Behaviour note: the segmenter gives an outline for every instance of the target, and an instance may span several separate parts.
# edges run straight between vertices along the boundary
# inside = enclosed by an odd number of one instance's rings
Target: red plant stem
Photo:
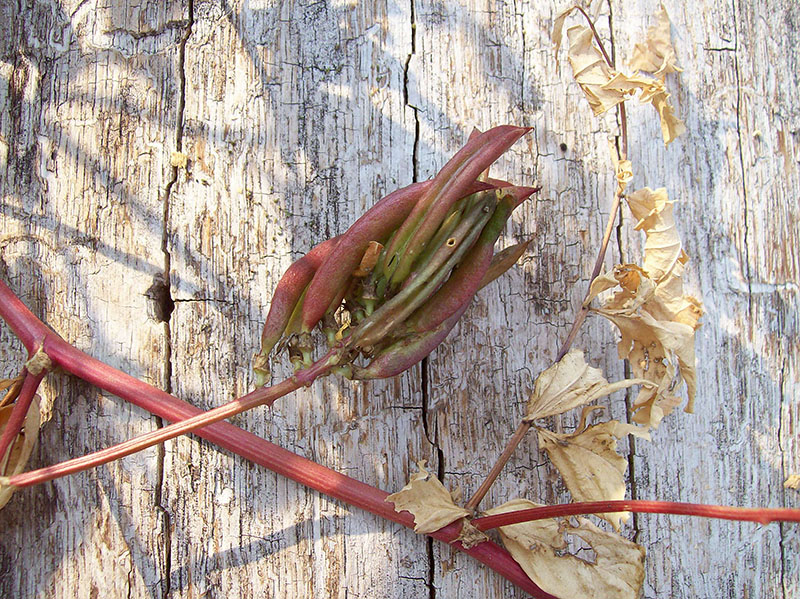
[[[31,354],[42,346],[53,364],[168,421],[184,420],[201,413],[200,409],[99,361],[68,344],[40,322],[0,279],[0,313]],[[384,518],[410,528],[414,526],[413,516],[407,512],[396,512],[386,500],[388,493],[311,461],[226,422],[218,422],[198,430],[196,434],[235,454],[326,495]],[[467,553],[531,595],[540,599],[555,599],[534,584],[507,551],[492,542],[482,543],[470,549],[465,548],[456,540],[461,524],[455,523],[429,535]]]
[[[0,437],[0,464],[4,463],[7,453],[13,445],[15,440],[19,434],[31,404],[33,398],[41,381],[47,372],[44,371],[37,375],[33,375],[24,369],[24,380],[18,396],[2,434]]]
[[[503,526],[550,518],[624,511],[694,516],[728,520],[757,522],[764,525],[774,521],[783,521],[800,522],[800,509],[786,508],[749,508],[702,504],[674,502],[635,500],[617,500],[613,501],[585,502],[547,506],[510,512],[477,518],[471,521],[472,526],[484,531]]]
[[[473,512],[488,492],[525,435],[528,431],[530,427],[530,423],[522,421],[519,425],[500,456],[477,491],[474,493],[465,506],[465,509]]]

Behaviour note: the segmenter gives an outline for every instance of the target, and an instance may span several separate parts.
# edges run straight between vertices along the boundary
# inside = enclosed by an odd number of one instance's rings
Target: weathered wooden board
[[[539,198],[518,211],[501,242],[535,238],[520,266],[481,293],[447,342],[424,364],[391,381],[356,385],[333,378],[235,420],[237,424],[303,455],[389,491],[402,487],[417,460],[426,459],[450,487],[473,493],[519,420],[534,377],[552,361],[583,297],[614,186],[606,142],[618,133],[615,115],[593,118],[562,54],[560,71],[548,35],[561,5],[526,1],[385,2],[69,2],[45,1],[0,4],[0,276],[58,332],[83,350],[202,407],[217,406],[251,387],[249,364],[276,280],[292,260],[326,237],[340,232],[388,190],[432,175],[477,127],[511,123],[536,127],[499,162],[495,174],[544,186]],[[696,415],[673,414],[647,442],[631,443],[631,493],[633,497],[745,505],[798,506],[800,495],[781,486],[786,475],[799,472],[798,255],[800,8],[790,0],[771,3],[702,1],[691,5],[666,1],[682,73],[669,81],[689,132],[665,149],[651,107],[630,108],[633,187],[665,186],[678,204],[677,216],[691,257],[688,288],[703,297],[708,312],[698,338],[699,395]],[[194,438],[183,438],[106,467],[18,493],[0,515],[0,595],[11,597],[518,597],[523,595],[467,557],[365,513],[341,505]],[[644,597],[789,597],[800,592],[800,535],[796,526],[757,525],[641,515],[626,530],[649,549]],[[157,419],[71,379],[51,375],[42,392],[52,411],[31,466],[59,461],[158,427]],[[569,496],[530,436],[484,502],[487,506],[521,495],[543,502],[567,501]],[[602,6],[598,28],[621,61],[653,21],[658,2],[642,0]],[[611,326],[590,318],[576,343],[611,379],[624,375]],[[642,243],[626,212],[606,263],[637,255]],[[0,327],[1,374],[13,374],[24,356],[19,344]],[[626,418],[624,396],[607,401],[612,416]],[[176,150],[189,157],[186,169],[170,165]],[[555,424],[569,430],[577,421],[571,414]]]

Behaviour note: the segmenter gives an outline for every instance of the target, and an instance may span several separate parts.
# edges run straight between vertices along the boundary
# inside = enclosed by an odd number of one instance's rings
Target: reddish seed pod
[[[505,249],[493,256],[489,267],[483,277],[480,284],[479,289],[483,288],[500,276],[513,266],[519,259],[533,240],[533,237],[529,240],[516,244]]]
[[[485,274],[491,265],[494,245],[512,212],[522,201],[534,193],[534,188],[513,186],[497,191],[502,197],[492,217],[483,230],[480,237],[449,278],[424,305],[409,318],[406,326],[410,332],[422,332],[434,329],[458,310],[463,303],[469,301],[479,289]]]
[[[449,238],[435,251],[430,260],[409,275],[399,293],[386,302],[358,327],[349,340],[357,345],[376,345],[387,340],[387,335],[401,327],[408,317],[429,299],[445,281],[455,266],[460,264],[470,249],[479,238],[486,224],[491,218],[497,202],[494,190],[478,193],[478,200],[463,217]]]
[[[424,358],[444,340],[466,310],[470,302],[471,296],[453,315],[442,323],[435,329],[422,334],[409,336],[394,343],[383,350],[365,368],[353,367],[352,379],[367,380],[392,377],[403,372]]]
[[[419,200],[432,185],[432,180],[419,183],[415,183],[390,194],[377,203],[360,218],[342,235],[339,243],[320,267],[311,281],[306,301],[304,302],[302,318],[303,330],[310,331],[333,305],[344,296],[353,274],[357,269],[370,243],[374,241],[383,242],[403,223]],[[465,189],[467,194],[493,188],[483,183],[474,182]]]
[[[327,240],[317,245],[290,266],[281,278],[274,292],[270,302],[270,308],[261,335],[261,353],[256,355],[253,366],[265,376],[269,371],[268,364],[268,354],[277,343],[283,335],[292,315],[314,275],[317,270],[338,244],[340,237],[338,236]]]
[[[354,223],[341,237],[341,241],[314,275],[303,310],[302,322],[305,331],[310,331],[320,320],[336,298],[343,295],[353,272],[357,269],[366,249],[371,241],[383,242],[405,219],[421,196],[431,185],[430,181],[416,183],[391,193],[376,204]]]

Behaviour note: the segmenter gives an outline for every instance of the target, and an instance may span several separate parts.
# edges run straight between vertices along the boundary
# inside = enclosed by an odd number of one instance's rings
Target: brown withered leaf
[[[370,274],[375,266],[383,249],[383,245],[376,241],[370,241],[368,246],[357,269],[354,271],[353,276],[359,278],[363,278]]]
[[[10,452],[0,460],[0,473],[4,476],[12,476],[23,472],[34,447],[39,434],[40,420],[40,408],[38,396],[34,396],[25,418],[23,428],[20,434],[12,444]],[[0,484],[0,509],[7,504],[16,488]],[[14,406],[12,404],[0,408],[0,436],[5,428]]]
[[[553,28],[551,38],[554,44],[554,51],[556,56],[556,60],[558,60],[558,55],[563,37],[563,30],[564,24],[568,16],[577,8],[574,4],[569,7],[556,16],[553,23]]]
[[[385,501],[392,502],[395,506],[395,511],[408,511],[414,515],[415,525],[414,532],[425,533],[433,532],[469,514],[468,510],[455,505],[451,495],[438,479],[431,476],[425,469],[426,460],[418,462],[419,471],[412,476],[408,484],[396,493],[389,495]]]
[[[654,190],[646,187],[626,196],[626,200],[633,215],[638,221],[634,229],[643,231],[646,235],[645,250],[643,268],[654,281],[659,282],[667,275],[671,273],[680,260],[685,258],[673,213],[673,203],[669,200],[665,187]]]
[[[662,5],[657,24],[649,29],[646,43],[636,45],[632,66],[638,73],[629,75],[610,66],[597,44],[590,26],[576,25],[566,30],[569,42],[568,59],[573,69],[573,76],[583,91],[595,115],[599,115],[640,91],[639,102],[652,104],[659,115],[664,143],[668,144],[685,131],[685,124],[676,115],[665,86],[665,77],[667,73],[679,71],[670,37],[670,22]],[[562,40],[562,32],[565,20],[576,7],[572,6],[558,15],[555,20],[552,36],[555,45],[556,57]],[[652,72],[652,77],[641,72]]]
[[[558,362],[545,370],[537,377],[532,394],[528,402],[524,421],[531,421],[562,413],[628,387],[638,384],[648,384],[646,380],[631,379],[610,383],[605,379],[601,371],[588,365],[581,350],[573,349]]]
[[[541,429],[538,430],[539,446],[547,452],[551,461],[559,471],[575,501],[624,500],[626,489],[624,479],[624,474],[628,467],[627,460],[616,452],[618,440],[630,433],[649,440],[649,435],[644,428],[611,420],[579,430],[571,434],[560,434]],[[627,521],[628,515],[625,511],[598,515],[608,521],[619,531],[620,520]]]
[[[631,69],[648,72],[661,79],[670,73],[683,71],[677,65],[676,53],[671,40],[671,24],[666,10],[662,4],[661,9],[657,16],[657,23],[648,29],[645,42],[635,45],[629,65]]]
[[[683,122],[675,114],[674,108],[669,102],[670,95],[666,89],[665,83],[659,79],[641,75],[630,76],[620,72],[614,72],[613,77],[602,86],[603,89],[613,93],[630,95],[640,90],[639,102],[646,104],[651,103],[659,114],[662,131],[662,136],[666,146],[686,130]]]
[[[662,133],[662,137],[665,145],[669,145],[673,140],[685,132],[686,128],[684,122],[676,116],[674,107],[669,101],[670,94],[666,90],[665,84],[661,81],[657,79],[651,82],[649,86],[642,88],[642,92],[639,99],[641,103],[648,103],[652,104],[658,113],[660,118]]]
[[[644,580],[644,548],[614,533],[603,531],[585,518],[576,518],[577,527],[562,519],[550,519],[505,526],[499,529],[504,545],[530,578],[543,590],[554,595],[574,599],[594,599],[599,597],[618,599],[637,599]],[[589,544],[595,553],[596,559],[592,562],[570,554],[561,554],[567,546],[564,534],[577,535]],[[523,499],[517,499],[487,511],[489,515],[534,508],[540,505]]]
[[[485,541],[489,540],[489,538],[485,533],[474,526],[466,519],[463,522],[462,528],[457,539],[467,550]]]
[[[0,407],[8,405],[14,402],[18,395],[24,380],[25,376],[21,374],[12,379],[0,379],[0,392],[4,392],[3,396],[0,400]]]

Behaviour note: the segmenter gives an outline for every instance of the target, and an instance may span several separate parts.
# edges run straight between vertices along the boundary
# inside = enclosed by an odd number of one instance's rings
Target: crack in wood
[[[172,393],[172,376],[173,372],[172,355],[172,340],[170,320],[175,305],[171,292],[171,256],[169,244],[170,201],[173,188],[178,183],[179,167],[173,167],[171,180],[167,184],[165,188],[162,217],[162,235],[161,246],[164,258],[164,271],[163,276],[164,290],[162,294],[163,306],[170,308],[166,313],[162,313],[165,333],[164,374],[165,392]],[[162,513],[164,532],[164,570],[162,578],[162,598],[166,599],[171,591],[172,549],[172,527],[170,511],[163,503],[164,489],[166,484],[165,471],[165,446],[161,443],[158,450],[158,483],[155,494],[156,508]],[[186,101],[186,46],[191,35],[194,22],[194,0],[188,0],[188,21],[180,42],[178,57],[179,94],[176,118],[176,149],[180,152],[183,148],[183,132]],[[159,418],[158,428],[164,427],[164,422]]]

